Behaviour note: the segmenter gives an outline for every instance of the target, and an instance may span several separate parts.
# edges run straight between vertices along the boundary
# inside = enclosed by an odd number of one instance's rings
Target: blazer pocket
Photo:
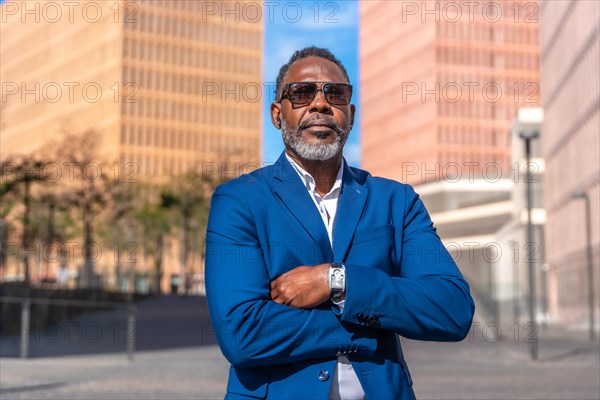
[[[229,377],[225,399],[262,399],[266,398],[269,376],[268,372],[263,368],[259,367],[255,368],[235,368],[230,365],[230,370]]]
[[[370,228],[356,230],[355,232],[353,244],[355,245],[370,241],[387,237],[394,235],[395,229],[393,225],[389,224],[386,225]]]

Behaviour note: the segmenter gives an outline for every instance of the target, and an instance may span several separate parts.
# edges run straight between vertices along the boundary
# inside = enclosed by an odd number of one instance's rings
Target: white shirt
[[[312,198],[321,216],[328,233],[330,243],[333,249],[333,229],[342,182],[344,160],[341,164],[334,183],[330,191],[322,197],[316,190],[316,183],[313,177],[292,159],[286,154],[287,159],[298,174]],[[329,400],[335,400],[366,399],[365,394],[349,359],[347,356],[339,356],[337,362],[329,394]],[[335,303],[343,313],[345,300]]]

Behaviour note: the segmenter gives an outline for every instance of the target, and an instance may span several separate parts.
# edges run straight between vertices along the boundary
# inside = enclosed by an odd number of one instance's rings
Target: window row
[[[438,142],[442,144],[461,145],[470,145],[505,148],[509,145],[510,139],[510,132],[499,128],[472,127],[449,125],[440,125],[438,133]]]
[[[133,163],[136,176],[148,177],[175,176],[183,174],[188,171],[193,170],[202,172],[203,164],[208,161],[195,157],[192,158],[153,156],[125,153],[121,155],[121,162],[124,166],[127,163]],[[220,173],[215,171],[214,173],[226,178],[232,178],[238,176],[242,173],[250,172],[258,166],[257,162],[257,158],[250,158],[244,159],[240,162],[236,163]],[[209,170],[212,174],[213,169]]]
[[[514,52],[500,51],[492,49],[458,48],[450,47],[441,47],[437,49],[437,58],[440,63],[470,66],[476,66],[514,69],[535,70],[539,70],[539,58],[537,53],[529,54],[525,54],[518,52]]]
[[[135,103],[122,102],[122,116],[135,116],[140,118],[144,118],[213,125],[218,125],[225,128],[256,129],[260,129],[260,107],[253,110],[242,109],[220,105],[196,104],[181,101],[147,98]]]
[[[524,104],[530,107],[540,107],[540,84],[537,80],[526,81],[522,79],[495,79],[477,74],[459,74],[447,72],[441,72],[439,78],[439,82],[414,84],[409,88],[420,91],[422,101],[436,101],[440,103],[466,103],[482,107],[486,106],[490,107],[494,106],[498,107],[503,104],[509,105]]]
[[[439,31],[439,37],[444,38],[455,39],[469,41],[522,44],[534,44],[538,43],[538,36],[539,32],[537,22],[505,25],[497,23],[491,21],[487,22],[475,23],[469,21],[464,14],[456,23],[452,23],[453,17],[438,24]]]
[[[509,162],[508,154],[504,155],[500,154],[490,154],[472,153],[465,151],[456,152],[452,151],[450,152],[443,152],[438,156],[441,176],[441,180],[447,178],[452,179],[461,178],[468,179],[471,174],[475,177],[479,178],[483,177],[488,180],[495,181],[501,178],[506,178],[511,176],[511,169]]]
[[[254,81],[235,81],[231,80],[225,81],[203,74],[204,76],[181,74],[150,69],[143,69],[124,67],[123,72],[123,81],[125,85],[129,84],[127,93],[132,100],[136,98],[135,93],[141,89],[156,91],[167,92],[174,94],[182,94],[201,97],[203,102],[218,101],[222,103],[245,103],[258,104],[263,95],[270,95],[274,86],[270,83],[261,84]]]
[[[207,8],[206,1],[196,0],[133,0],[142,8],[148,5],[151,5],[155,7],[167,9],[171,11],[175,11],[189,13],[199,13],[204,11],[206,13]],[[215,3],[217,6],[226,7],[219,2]],[[247,0],[241,2],[242,4],[250,2]],[[258,2],[255,4],[259,5],[263,3]]]
[[[134,171],[137,176],[147,177],[151,176],[155,177],[160,176],[172,176],[182,174],[189,170],[194,168],[196,163],[200,164],[200,160],[197,161],[180,157],[160,157],[135,154],[122,154],[121,159],[121,163],[124,165],[134,164]]]
[[[466,102],[462,102],[452,103],[444,101],[440,101],[438,104],[439,115],[445,117],[498,120],[506,120],[512,117],[508,111],[509,107],[503,104],[491,103],[482,101],[470,103]]]
[[[258,158],[259,152],[260,138],[255,138],[235,135],[213,134],[205,134],[196,132],[141,126],[124,125],[121,129],[121,143],[126,145],[190,151],[200,152],[227,153]]]
[[[259,75],[261,71],[261,61],[260,57],[253,57],[240,54],[231,54],[224,52],[218,52],[195,48],[184,47],[146,41],[142,41],[126,38],[123,43],[123,54],[125,58],[129,58],[146,61],[198,68],[216,70],[224,72],[242,73]]]
[[[134,31],[147,32],[159,35],[184,39],[188,39],[216,45],[233,45],[241,48],[260,49],[262,42],[262,33],[256,30],[240,29],[243,24],[237,23],[207,23],[205,15],[202,19],[200,14],[193,15],[194,19],[184,18],[173,18],[169,16],[154,13],[146,12],[142,9],[139,13],[132,14],[125,25],[128,30]]]

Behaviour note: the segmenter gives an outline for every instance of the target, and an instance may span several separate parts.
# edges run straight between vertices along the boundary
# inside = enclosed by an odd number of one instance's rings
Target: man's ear
[[[354,124],[355,112],[355,106],[354,104],[350,104],[350,128],[351,130]]]
[[[278,129],[282,128],[281,127],[281,104],[279,103],[273,102],[270,107],[271,121],[274,127]]]

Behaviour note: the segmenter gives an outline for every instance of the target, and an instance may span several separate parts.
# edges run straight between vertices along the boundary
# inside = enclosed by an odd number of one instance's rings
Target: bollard
[[[28,297],[22,304],[21,321],[21,331],[20,354],[20,358],[28,358],[29,352],[29,342],[30,320],[31,302]]]

